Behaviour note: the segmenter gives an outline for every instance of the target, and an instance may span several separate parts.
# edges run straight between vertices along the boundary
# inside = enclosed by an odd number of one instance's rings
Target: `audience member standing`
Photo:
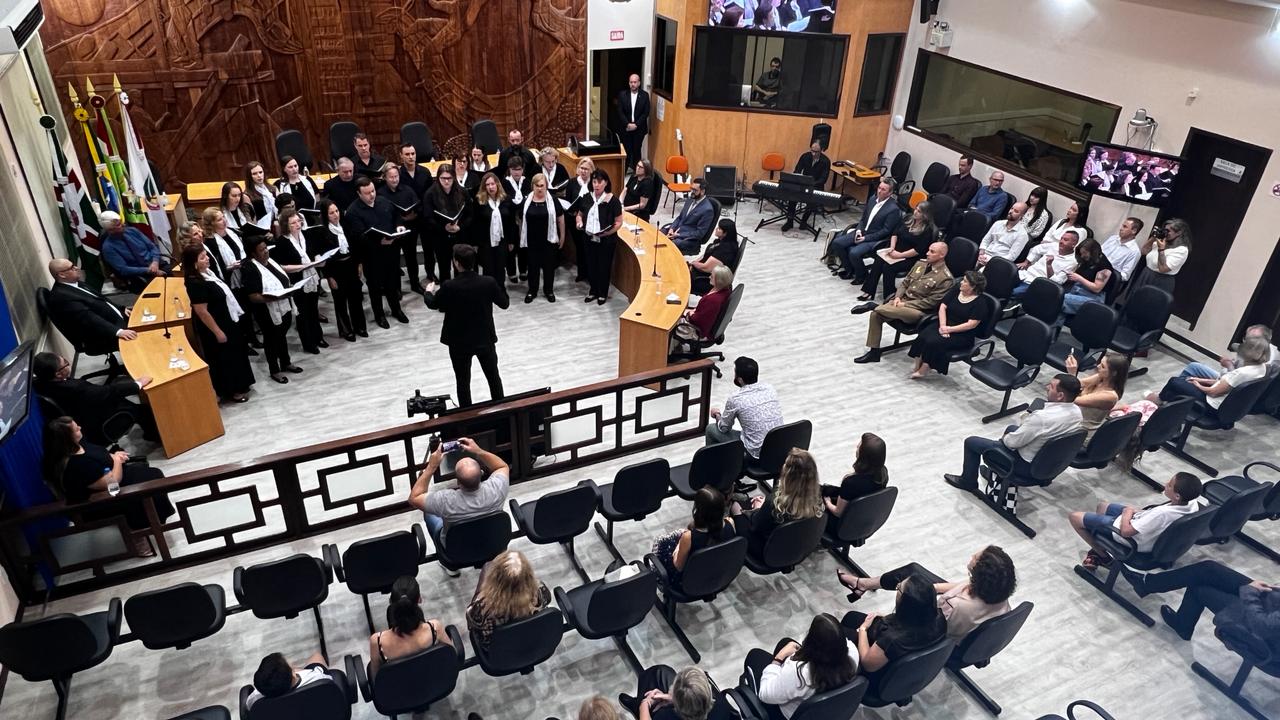
[[[1117,233],[1112,235],[1102,243],[1102,251],[1110,262],[1114,270],[1119,273],[1122,282],[1128,282],[1132,276],[1142,256],[1135,238],[1144,226],[1143,220],[1135,217],[1129,217],[1122,224]]]
[[[641,158],[641,149],[644,138],[648,133],[648,119],[650,111],[650,99],[648,93],[641,88],[641,77],[633,72],[628,79],[628,88],[619,92],[617,99],[617,119],[619,123],[620,134],[626,155],[627,170],[633,168]]]
[[[1140,253],[1145,259],[1145,266],[1130,283],[1126,292],[1126,302],[1138,288],[1149,286],[1158,287],[1173,295],[1177,275],[1188,259],[1191,249],[1192,239],[1190,225],[1183,220],[1174,218],[1166,221],[1161,227],[1153,229],[1151,235],[1141,246]]]

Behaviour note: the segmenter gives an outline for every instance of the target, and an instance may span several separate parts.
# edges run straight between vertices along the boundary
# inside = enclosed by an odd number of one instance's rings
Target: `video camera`
[[[406,400],[407,417],[411,418],[418,414],[424,414],[430,416],[439,416],[445,412],[447,403],[451,395],[422,396],[420,389],[415,389],[415,394]]]

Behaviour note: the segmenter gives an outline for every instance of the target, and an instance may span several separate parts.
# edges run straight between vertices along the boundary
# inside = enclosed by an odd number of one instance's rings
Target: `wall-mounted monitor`
[[[833,117],[838,114],[849,36],[730,29],[719,27],[695,26],[688,103],[690,107],[719,108]]]
[[[769,31],[827,33],[833,30],[837,0],[709,0],[708,25],[712,26],[744,29],[748,28]]]
[[[1123,201],[1158,207],[1163,206],[1170,196],[1180,170],[1181,158],[1130,147],[1098,142],[1090,142],[1086,144],[1079,185],[1090,193]]]

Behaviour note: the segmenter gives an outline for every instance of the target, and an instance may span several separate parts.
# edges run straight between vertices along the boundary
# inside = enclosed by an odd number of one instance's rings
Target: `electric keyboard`
[[[833,207],[839,207],[844,199],[841,194],[805,187],[786,185],[767,180],[758,180],[753,185],[753,191],[757,196],[766,200],[777,202],[794,202],[812,204]]]

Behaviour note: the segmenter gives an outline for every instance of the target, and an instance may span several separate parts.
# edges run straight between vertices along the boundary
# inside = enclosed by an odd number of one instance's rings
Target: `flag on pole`
[[[127,168],[118,149],[106,110],[107,98],[97,93],[89,78],[86,78],[86,89],[91,105],[94,109],[96,124],[95,130],[99,145],[99,150],[101,157],[105,158],[110,178],[118,193],[124,194],[128,183]]]
[[[81,104],[78,96],[73,86],[68,84],[70,98],[74,107],[73,115],[80,125],[85,138],[87,148],[94,166],[96,174],[95,190],[98,196],[99,202],[103,209],[119,211],[119,199],[108,172],[105,155],[100,152],[99,143],[95,138],[89,124],[90,114]]]
[[[101,229],[97,213],[75,168],[70,165],[54,133],[55,121],[52,116],[45,115],[40,118],[40,124],[45,128],[50,147],[50,156],[52,160],[53,186],[54,194],[63,216],[64,232],[68,258],[74,262],[79,259],[86,276],[86,284],[100,290],[104,280],[99,262]]]
[[[128,167],[129,191],[138,199],[141,209],[144,209],[155,239],[160,240],[162,244],[171,244],[172,228],[168,215],[165,210],[167,198],[158,184],[147,161],[145,149],[141,138],[137,133],[133,125],[128,111],[129,97],[121,88],[117,79],[113,78],[113,85],[120,104],[120,120],[122,125],[124,149]]]

